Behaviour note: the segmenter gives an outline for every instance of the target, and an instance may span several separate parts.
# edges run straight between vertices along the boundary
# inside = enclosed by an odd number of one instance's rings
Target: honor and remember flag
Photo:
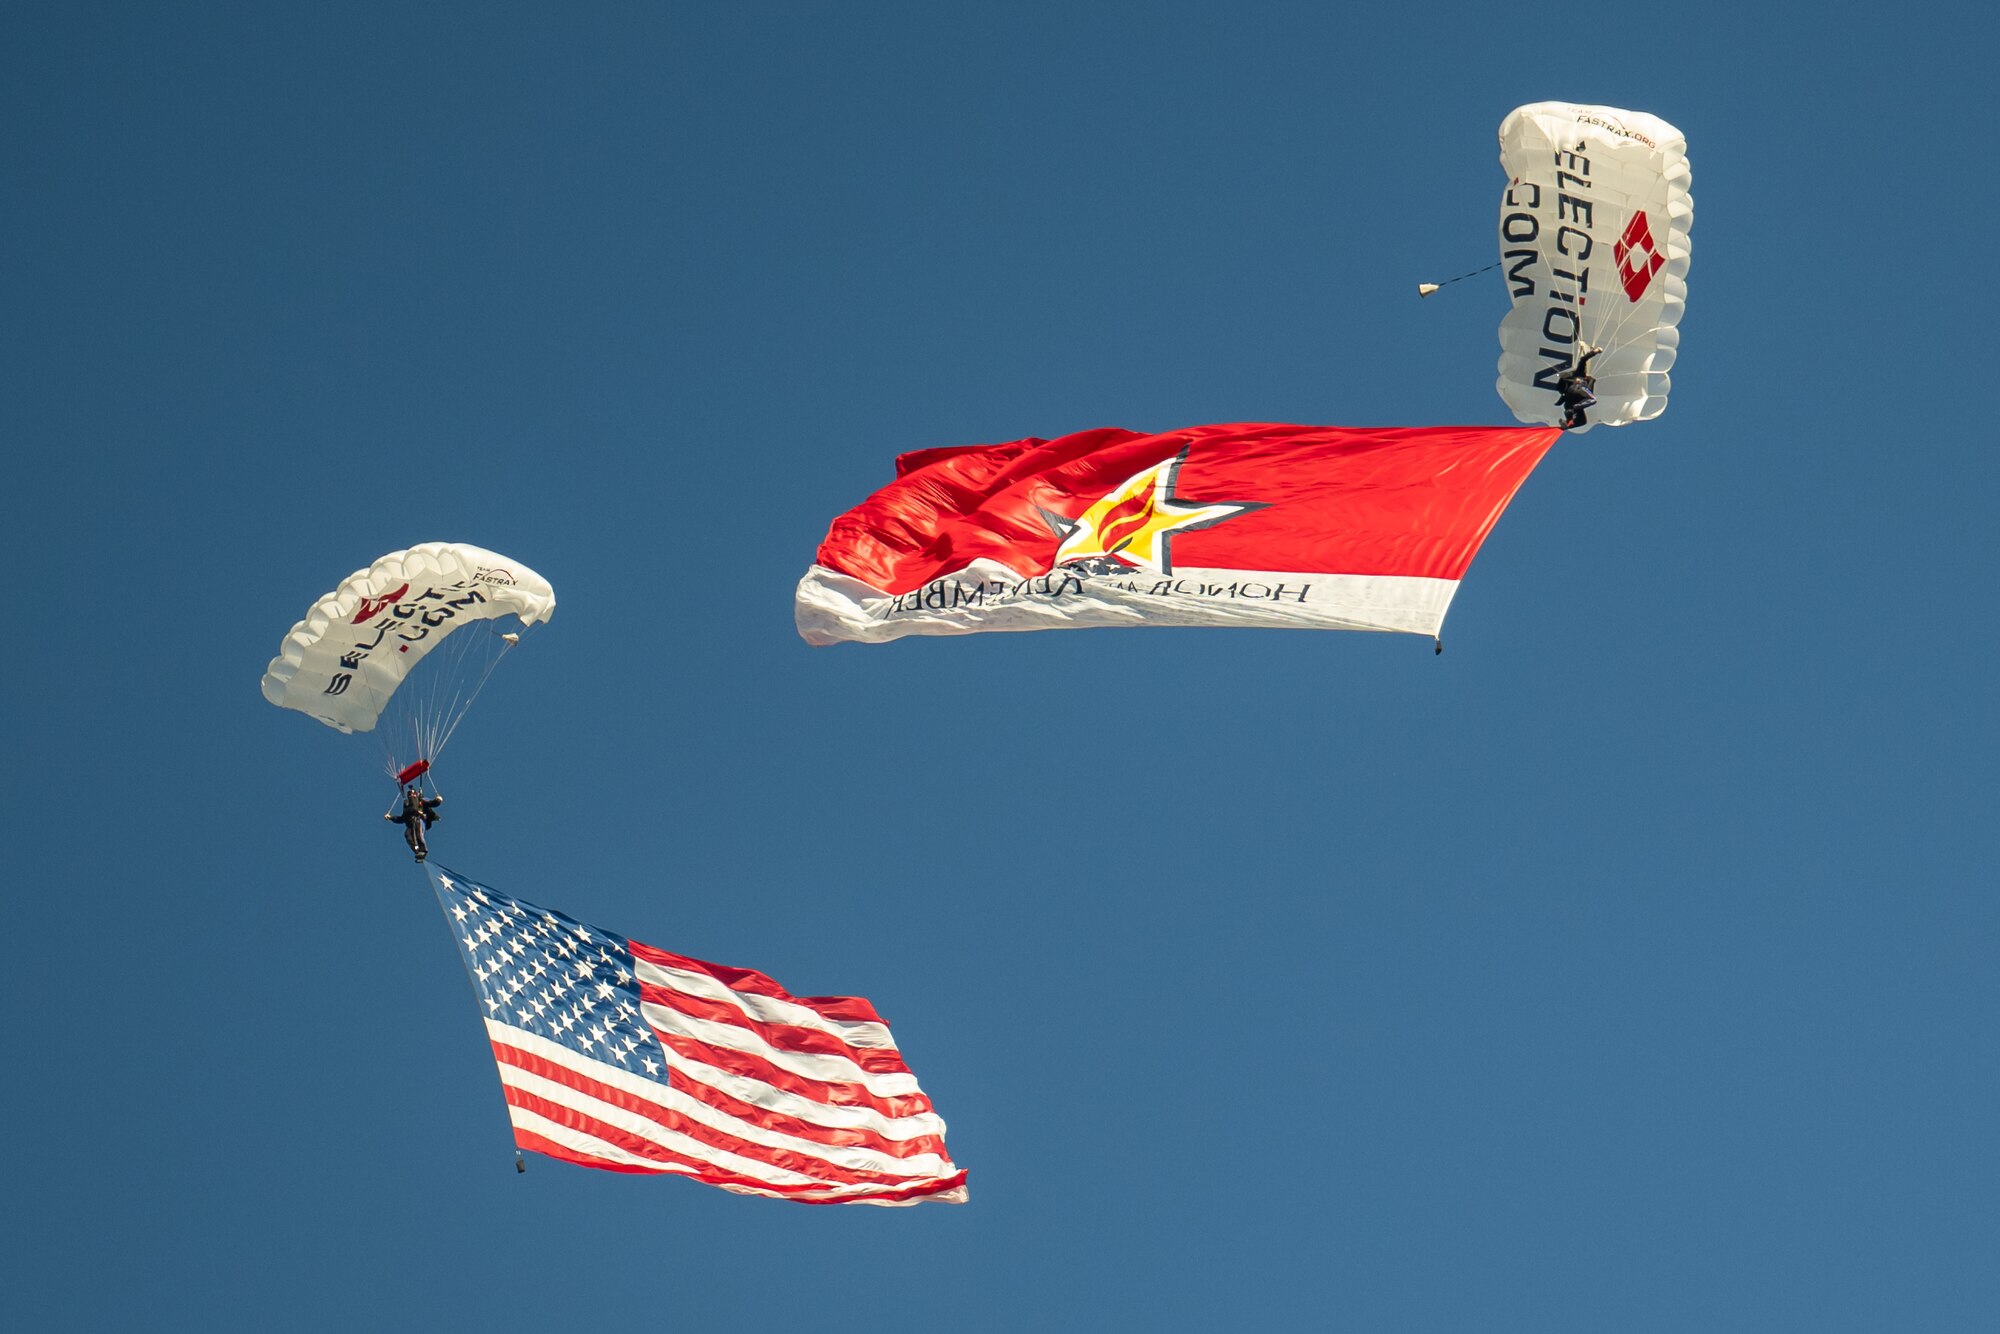
[[[896,480],[835,521],[797,592],[794,617],[808,643],[880,642],[908,635],[1129,625],[1222,625],[1398,631],[1436,636],[1461,576],[1522,482],[1561,433],[1550,427],[1345,428],[1234,423],[1149,435],[1117,429],[903,455]]]
[[[519,1147],[582,1165],[616,1171],[680,1174],[736,1192],[813,1203],[911,1204],[929,1200],[964,1203],[966,1173],[952,1164],[944,1144],[945,1126],[903,1062],[887,1027],[864,998],[792,996],[763,973],[711,964],[653,948],[500,893],[431,863],[427,869],[478,995]]]

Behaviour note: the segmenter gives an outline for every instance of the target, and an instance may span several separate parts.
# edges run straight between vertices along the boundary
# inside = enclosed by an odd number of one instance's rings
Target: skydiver
[[[1597,401],[1594,395],[1594,378],[1589,372],[1589,362],[1603,350],[1579,343],[1581,353],[1572,367],[1561,374],[1556,383],[1560,406],[1564,411],[1561,429],[1575,429],[1587,423],[1587,409],[1595,405]]]
[[[384,814],[384,820],[402,824],[405,829],[405,838],[418,863],[426,862],[428,850],[425,835],[426,829],[440,818],[435,809],[443,802],[441,796],[425,798],[417,785],[413,784],[404,791],[401,811]]]

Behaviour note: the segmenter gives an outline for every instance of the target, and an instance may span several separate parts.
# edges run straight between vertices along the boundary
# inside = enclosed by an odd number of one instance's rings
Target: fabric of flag
[[[1267,424],[1200,426],[1156,436],[1109,428],[1053,439],[924,451],[898,459],[898,479],[834,522],[798,589],[794,611],[799,632],[809,643],[879,642],[907,635],[1106,626],[1225,625],[1399,631],[1435,635],[1467,566],[1517,490],[1561,432],[1548,428],[1344,428]]]
[[[909,1204],[929,1200],[964,1202],[966,1173],[952,1164],[944,1144],[945,1126],[903,1062],[887,1027],[866,999],[793,996],[761,972],[711,964],[638,943],[506,895],[429,862],[428,873],[455,935],[478,997],[519,1147],[582,1165],[617,1171],[680,1174],[733,1191],[811,1203]]]

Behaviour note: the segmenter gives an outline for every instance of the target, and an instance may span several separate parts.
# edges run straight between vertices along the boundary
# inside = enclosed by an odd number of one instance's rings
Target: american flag
[[[498,1068],[518,1147],[586,1166],[617,1171],[680,1174],[733,1191],[811,1203],[911,1204],[927,1200],[964,1202],[966,1173],[951,1163],[944,1142],[945,1126],[905,1065],[888,1028],[865,998],[792,996],[763,973],[707,963],[641,944],[496,891],[430,862],[426,867],[471,976]]]

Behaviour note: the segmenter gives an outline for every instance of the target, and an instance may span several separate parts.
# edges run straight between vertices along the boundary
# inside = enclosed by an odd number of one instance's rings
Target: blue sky
[[[1844,1330],[1985,1328],[2000,1305],[1992,705],[1995,452],[1978,370],[1993,352],[1981,234],[1996,205],[1983,102],[1993,24],[1972,6],[1862,14],[1699,4],[1669,9],[1079,3],[1058,5],[72,6],[16,12],[0,61],[12,636],[0,666],[10,770],[4,988],[10,1163],[0,1305],[27,1328],[533,1329],[596,1322],[890,1329]],[[1504,112],[1548,97],[1648,109],[1684,129],[1694,170],[1694,258],[1672,405],[1659,421],[1559,443],[1474,563],[1435,657],[1418,637],[1225,631],[1003,635],[809,651],[791,630],[790,591],[830,519],[884,481],[897,452],[1114,425],[1494,423],[1499,283],[1472,280],[1420,304],[1414,286],[1491,260]],[[445,758],[438,858],[500,888],[662,947],[769,972],[799,994],[864,993],[887,1015],[972,1174],[972,1204],[899,1211],[805,1209],[536,1161],[517,1177],[500,1094],[450,937],[392,827],[372,751],[263,703],[257,676],[310,599],[379,553],[434,538],[477,542],[533,564],[559,589],[556,620],[505,666]]]

